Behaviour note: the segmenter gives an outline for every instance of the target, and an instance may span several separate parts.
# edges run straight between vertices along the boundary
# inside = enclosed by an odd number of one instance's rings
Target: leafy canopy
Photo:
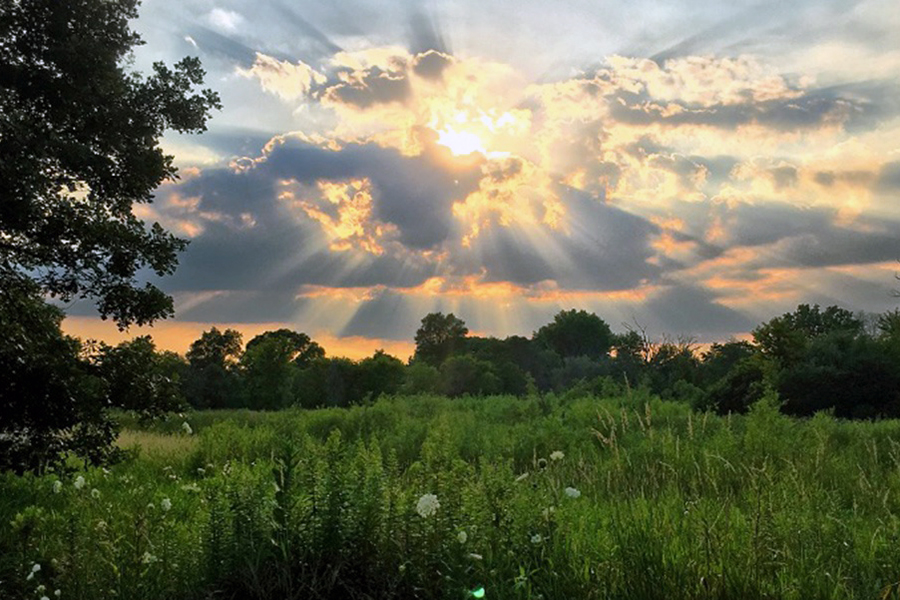
[[[149,271],[161,276],[174,272],[177,253],[187,245],[155,223],[149,227],[133,213],[133,205],[152,202],[152,193],[163,181],[177,177],[172,158],[160,149],[159,139],[167,129],[188,133],[202,132],[212,109],[221,107],[217,93],[207,89],[195,91],[205,77],[198,58],[186,57],[172,68],[156,62],[149,78],[125,70],[130,51],[142,41],[127,23],[137,16],[138,0],[22,0],[0,4],[0,157],[0,283],[7,285],[14,279],[35,281],[42,292],[66,301],[76,298],[94,298],[102,318],[112,317],[122,328],[131,323],[143,324],[173,314],[172,299],[150,283],[139,284]]]

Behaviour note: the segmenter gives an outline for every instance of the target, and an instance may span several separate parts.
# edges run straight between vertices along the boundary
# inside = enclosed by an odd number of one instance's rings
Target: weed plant
[[[193,413],[145,428],[132,421],[120,440],[129,458],[107,470],[72,465],[69,471],[0,479],[0,598],[256,599],[523,598],[564,599],[900,598],[900,422],[842,422],[824,414],[803,422],[782,416],[771,399],[758,404],[746,417],[692,413],[687,406],[635,393],[626,398],[441,398],[432,396],[388,398],[357,408],[261,413],[238,411]]]

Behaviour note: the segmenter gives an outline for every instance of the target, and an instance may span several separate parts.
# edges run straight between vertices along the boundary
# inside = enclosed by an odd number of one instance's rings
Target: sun
[[[446,128],[437,132],[438,136],[437,143],[446,147],[456,156],[462,156],[471,154],[475,152],[486,153],[483,142],[479,136],[469,131],[459,131],[449,126]]]

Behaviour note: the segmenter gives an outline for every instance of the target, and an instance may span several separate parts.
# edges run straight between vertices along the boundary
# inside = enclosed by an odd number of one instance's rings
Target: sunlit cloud
[[[693,12],[699,31],[630,32],[627,18],[593,36],[561,14],[517,26],[573,29],[564,54],[535,56],[531,40],[501,52],[512,36],[497,26],[495,35],[462,37],[426,16],[355,4],[338,15],[325,5],[277,10],[263,3],[255,15],[235,6],[192,8],[195,25],[174,38],[183,50],[199,52],[223,90],[225,124],[205,138],[165,140],[182,170],[182,180],[161,187],[153,204],[139,206],[134,214],[192,240],[177,274],[166,284],[175,295],[178,318],[194,322],[283,323],[337,340],[411,340],[420,317],[433,310],[454,311],[474,330],[493,335],[528,334],[563,308],[594,310],[616,327],[638,320],[661,333],[694,333],[712,340],[745,333],[756,321],[799,302],[827,302],[870,311],[886,306],[894,281],[890,262],[900,256],[900,98],[897,14],[886,15],[887,0],[874,0],[831,11],[855,25],[839,28],[804,5],[780,7],[777,15],[755,15],[741,8],[719,23],[699,9]],[[404,40],[391,29],[404,20],[412,24]],[[522,19],[535,19],[534,9],[522,6]],[[269,22],[273,35],[259,28],[257,19]]]

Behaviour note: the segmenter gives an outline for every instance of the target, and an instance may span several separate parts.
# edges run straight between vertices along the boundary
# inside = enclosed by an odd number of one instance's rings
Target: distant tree
[[[720,414],[737,413],[741,414],[747,412],[752,405],[767,395],[772,389],[774,362],[758,352],[740,360],[731,367],[727,373],[709,386],[704,403],[697,408],[714,410]]]
[[[740,361],[750,357],[757,352],[757,348],[746,341],[731,340],[723,343],[713,343],[708,350],[701,354],[701,380],[704,384],[709,385],[725,377]]]
[[[469,355],[458,355],[448,358],[440,367],[440,388],[442,393],[451,397],[459,396],[464,394],[479,395],[488,395],[500,393],[502,382],[494,371],[491,364],[485,361],[481,361]]]
[[[114,347],[102,344],[95,358],[99,375],[107,385],[107,397],[110,405],[138,412],[143,418],[151,418],[160,416],[167,412],[180,409],[184,401],[178,382],[178,367],[177,356],[157,352],[151,336],[141,336],[121,343]]]
[[[365,358],[358,364],[361,389],[365,395],[374,399],[383,394],[392,395],[398,393],[404,382],[406,367],[402,361],[386,353],[382,350],[376,350],[372,357]]]
[[[421,325],[415,335],[416,348],[415,359],[436,367],[440,366],[449,356],[463,349],[468,329],[463,321],[451,313],[446,315],[440,312],[427,314],[422,320]]]
[[[404,382],[400,389],[401,393],[406,395],[439,393],[440,389],[440,374],[437,368],[423,362],[414,362],[406,367]]]
[[[863,322],[851,312],[836,306],[829,306],[823,312],[817,304],[812,307],[802,303],[794,312],[777,317],[758,327],[753,331],[754,341],[765,355],[775,360],[783,367],[793,364],[802,358],[807,346],[813,339],[832,332],[843,331],[856,335],[863,332]]]
[[[273,331],[268,331],[256,336],[247,343],[246,351],[252,351],[256,346],[267,342],[274,341],[286,359],[299,367],[303,367],[309,364],[314,360],[325,356],[325,351],[319,344],[311,340],[307,334],[283,328]]]
[[[553,322],[542,327],[532,336],[534,340],[557,353],[560,357],[567,357],[586,356],[590,358],[597,359],[607,355],[612,347],[613,335],[607,323],[593,313],[575,309],[567,311],[561,311],[555,316]]]
[[[236,330],[227,329],[223,332],[214,327],[203,333],[200,338],[192,343],[186,355],[188,366],[185,376],[184,393],[188,401],[197,408],[223,408],[235,406],[239,401],[239,382],[236,371],[236,366],[240,357],[242,337]]]
[[[613,339],[614,356],[611,367],[611,374],[615,380],[621,383],[626,380],[629,386],[637,386],[645,374],[648,357],[650,350],[650,345],[645,335],[635,330],[630,330],[623,334],[614,334]]]
[[[654,345],[647,366],[649,384],[652,391],[664,397],[671,397],[676,383],[680,381],[696,386],[699,382],[699,361],[693,350],[693,343],[689,340],[684,340],[680,342],[665,341]]]

